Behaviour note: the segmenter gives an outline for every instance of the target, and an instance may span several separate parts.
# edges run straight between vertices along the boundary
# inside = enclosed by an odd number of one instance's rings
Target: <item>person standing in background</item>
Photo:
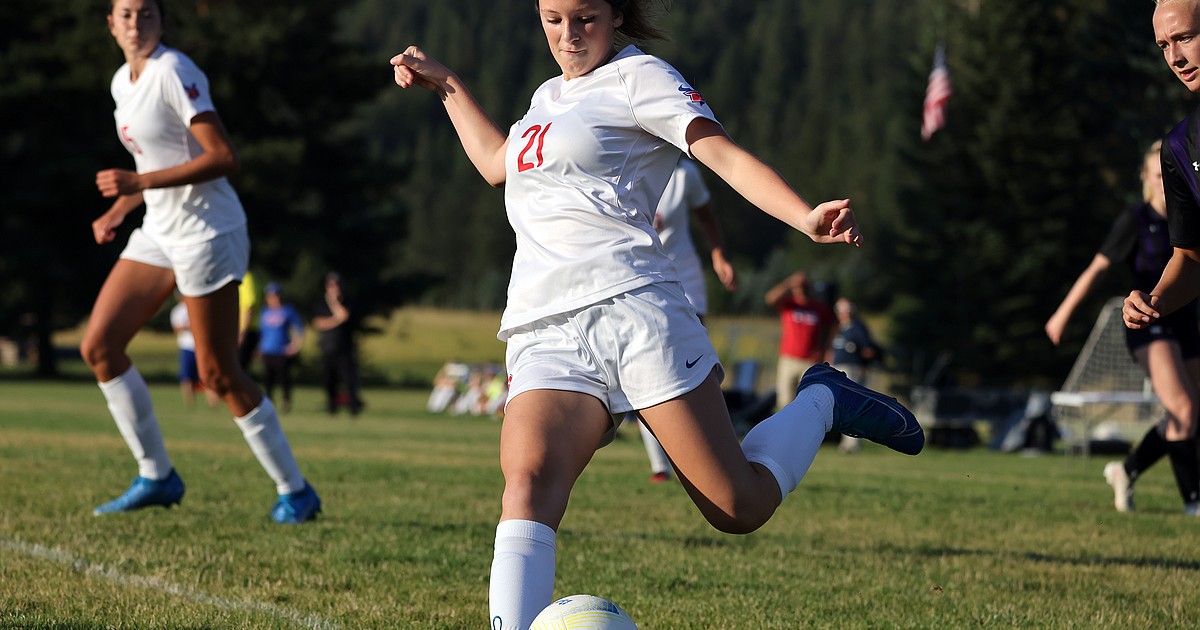
[[[243,369],[248,371],[259,344],[259,320],[258,316],[260,308],[258,288],[254,276],[248,269],[238,289],[239,305],[239,315],[238,360]]]
[[[183,401],[186,406],[191,407],[195,404],[195,392],[200,389],[204,390],[209,407],[215,407],[218,399],[213,391],[204,387],[200,379],[195,353],[195,344],[185,303],[181,299],[172,309],[169,316],[171,324],[176,336],[179,363],[178,376]]]
[[[282,389],[281,409],[285,414],[291,410],[293,385],[291,371],[303,343],[304,331],[303,320],[292,306],[282,302],[280,284],[272,282],[265,287],[264,296],[266,305],[260,316],[260,333],[259,350],[264,368],[264,386],[268,397],[274,399],[275,388],[278,384]]]
[[[836,320],[828,307],[816,298],[810,281],[804,272],[795,272],[765,293],[765,303],[780,313],[781,333],[776,379],[776,409],[781,409],[791,401],[791,392],[795,391],[802,376],[808,369],[824,361],[832,339]]]
[[[315,306],[313,324],[318,333],[318,344],[321,354],[323,381],[326,397],[326,411],[331,415],[336,414],[340,406],[346,406],[353,417],[363,409],[360,393],[358,362],[354,336],[357,323],[354,304],[349,300],[344,291],[341,275],[335,271],[326,275],[324,299]]]
[[[868,369],[870,364],[880,359],[880,350],[865,324],[858,318],[856,305],[848,298],[842,297],[836,301],[834,310],[838,321],[838,330],[832,342],[830,361],[834,368],[845,372],[850,379],[864,386],[868,386]],[[839,443],[839,451],[846,453],[857,452],[861,447],[860,438],[843,435]]]

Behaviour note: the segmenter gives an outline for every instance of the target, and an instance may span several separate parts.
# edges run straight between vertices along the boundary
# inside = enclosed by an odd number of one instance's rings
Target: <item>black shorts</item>
[[[1168,316],[1161,318],[1159,322],[1145,328],[1137,330],[1126,328],[1126,347],[1136,362],[1135,350],[1158,340],[1172,340],[1179,343],[1184,360],[1200,356],[1200,326],[1194,304],[1189,304]]]

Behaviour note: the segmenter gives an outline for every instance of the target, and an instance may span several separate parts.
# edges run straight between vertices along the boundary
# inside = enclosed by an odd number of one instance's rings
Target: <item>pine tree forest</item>
[[[732,138],[776,168],[810,202],[849,197],[867,238],[863,248],[816,246],[751,206],[709,172],[717,215],[742,282],[737,292],[709,291],[714,314],[765,314],[762,293],[786,274],[801,268],[884,320],[898,367],[913,374],[943,356],[958,382],[996,386],[1061,382],[1091,324],[1091,316],[1075,317],[1070,343],[1054,348],[1041,328],[1100,244],[1117,212],[1140,200],[1139,170],[1143,150],[1194,107],[1155,47],[1150,20],[1154,2],[1123,0],[674,0],[656,19],[671,38],[639,45],[673,64],[706,99]],[[353,0],[341,3],[213,0],[167,0],[167,43],[189,54],[210,78],[215,103],[243,162],[233,182],[247,210],[253,247],[252,268],[277,279],[300,301],[318,296],[323,271],[338,268],[374,313],[409,304],[475,309],[501,309],[515,242],[504,212],[502,191],[488,186],[469,163],[438,99],[424,91],[397,88],[388,59],[414,43],[459,73],[502,130],[522,116],[536,86],[558,73],[537,20],[534,0]],[[79,325],[123,242],[96,247],[89,223],[108,207],[92,183],[96,170],[133,165],[114,135],[109,83],[122,58],[105,27],[106,3],[95,0],[7,0],[0,4],[0,114],[8,123],[0,134],[4,184],[0,189],[0,336],[28,325],[43,333]],[[954,93],[946,106],[946,125],[925,142],[920,136],[922,103],[937,44],[943,43]],[[1128,280],[1115,273],[1088,304],[1127,292]]]

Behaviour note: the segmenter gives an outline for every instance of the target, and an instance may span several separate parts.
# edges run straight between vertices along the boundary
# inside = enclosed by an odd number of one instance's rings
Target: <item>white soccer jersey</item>
[[[689,229],[689,218],[693,209],[709,203],[711,195],[696,164],[688,159],[681,159],[674,170],[659,202],[654,221],[662,245],[667,255],[673,262],[678,276],[683,285],[686,297],[699,314],[706,314],[707,307],[704,268],[696,251]]]
[[[175,330],[185,329],[177,333],[177,344],[180,350],[195,350],[194,336],[190,329],[190,321],[188,312],[185,303],[181,301],[174,306],[170,312],[170,323]]]
[[[139,173],[156,171],[185,163],[204,152],[189,130],[191,119],[201,112],[216,111],[211,100],[207,78],[189,57],[161,44],[152,54],[137,81],[131,82],[129,64],[121,65],[112,79],[111,90],[116,106],[114,117],[119,138],[134,158]],[[239,199],[225,177],[183,186],[145,190],[143,194],[146,207],[142,228],[159,242],[170,245],[196,244],[239,228],[245,223],[245,215]]]
[[[717,120],[706,103],[670,65],[629,45],[608,63],[586,75],[567,81],[558,76],[539,87],[525,116],[510,128],[507,147],[505,199],[508,217],[516,235],[517,246],[499,338],[505,340],[514,329],[550,315],[570,311],[651,283],[677,279],[652,225],[652,215],[682,151],[687,151],[686,128],[697,117]]]

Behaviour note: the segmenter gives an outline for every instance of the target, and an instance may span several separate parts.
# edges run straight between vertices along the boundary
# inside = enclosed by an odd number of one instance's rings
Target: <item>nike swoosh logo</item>
[[[704,356],[703,354],[693,360],[685,362],[685,369],[692,369],[696,364]]]

